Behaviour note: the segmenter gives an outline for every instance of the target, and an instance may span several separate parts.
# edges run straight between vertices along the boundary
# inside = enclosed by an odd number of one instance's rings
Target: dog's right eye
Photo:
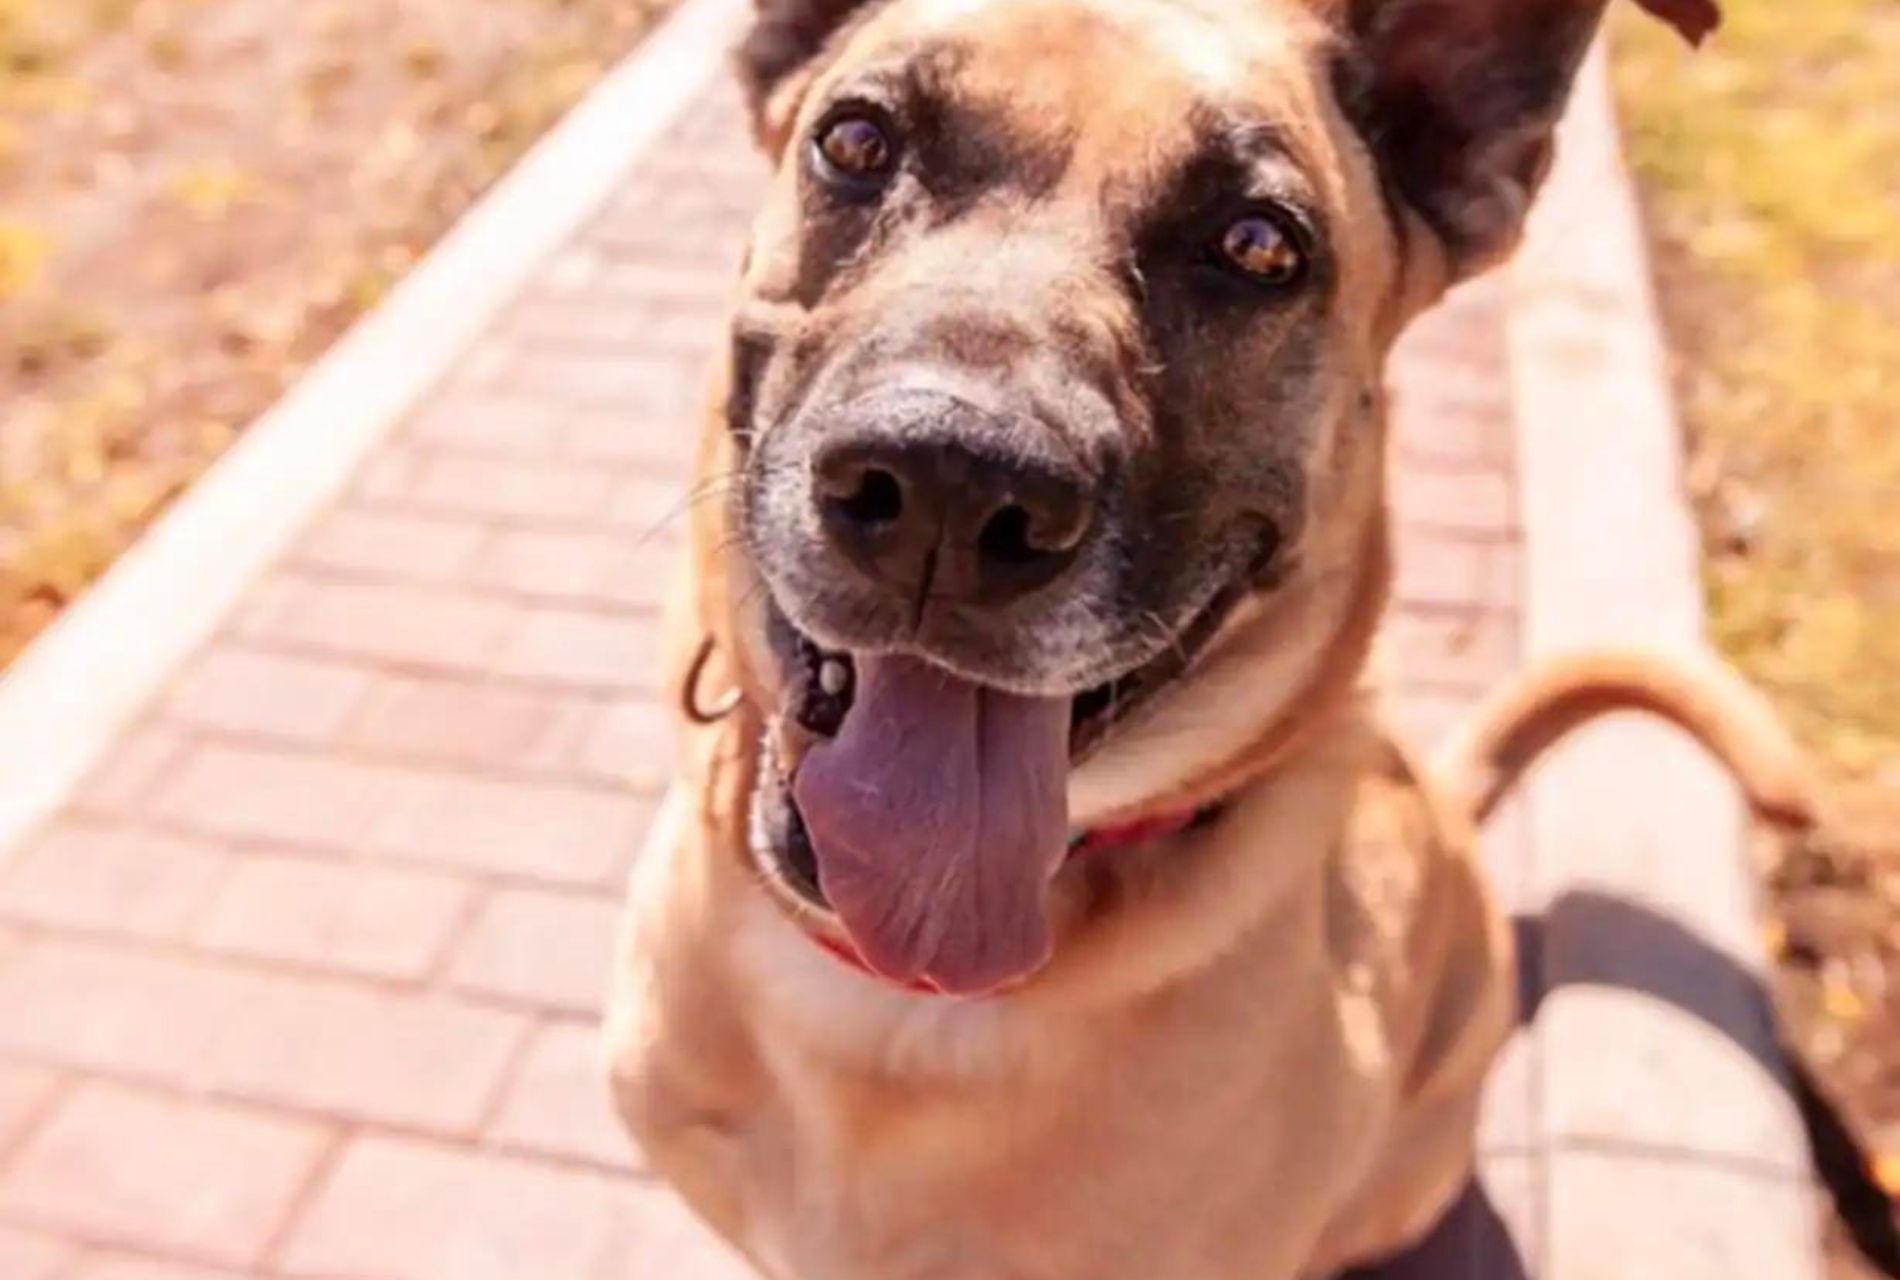
[[[867,115],[847,114],[832,118],[819,128],[813,142],[814,170],[829,184],[859,195],[869,194],[882,186],[894,170],[897,150],[895,141],[887,128]]]
[[[1283,222],[1271,216],[1255,213],[1238,218],[1227,226],[1219,240],[1218,255],[1224,266],[1261,285],[1285,287],[1298,281],[1306,267],[1306,257],[1296,238]]]

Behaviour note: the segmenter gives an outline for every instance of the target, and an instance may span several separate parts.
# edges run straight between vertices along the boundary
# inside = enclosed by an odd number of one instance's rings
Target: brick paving
[[[238,1277],[350,1277],[356,1280],[719,1280],[744,1274],[643,1171],[608,1113],[594,1040],[619,889],[668,767],[667,715],[653,684],[657,604],[679,520],[707,353],[715,342],[735,250],[759,184],[731,92],[720,86],[692,111],[424,406],[364,463],[347,493],[298,540],[49,824],[4,862],[0,890],[0,1270],[5,1280],[234,1280]],[[1501,289],[1468,290],[1409,341],[1395,366],[1401,409],[1396,450],[1402,572],[1387,641],[1406,719],[1430,735],[1517,659],[1520,558]],[[1528,1211],[1521,1070],[1503,1072],[1490,1124],[1499,1202]],[[1523,833],[1507,819],[1491,847],[1506,892],[1524,881]]]

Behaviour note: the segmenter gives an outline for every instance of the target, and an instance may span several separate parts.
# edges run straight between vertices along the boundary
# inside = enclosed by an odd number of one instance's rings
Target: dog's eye
[[[1218,243],[1218,257],[1224,265],[1259,283],[1276,286],[1292,285],[1301,277],[1306,267],[1306,256],[1294,234],[1279,221],[1265,214],[1248,214],[1230,223],[1223,232]]]
[[[831,120],[820,128],[813,143],[820,176],[836,184],[865,189],[881,184],[891,173],[895,163],[896,147],[889,130],[865,115],[845,115]]]

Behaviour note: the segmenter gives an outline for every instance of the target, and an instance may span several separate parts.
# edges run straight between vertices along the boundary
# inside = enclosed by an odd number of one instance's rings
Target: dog
[[[1798,824],[1813,814],[1801,762],[1756,694],[1716,664],[1609,655],[1553,666],[1504,691],[1435,762],[1422,762],[1389,730],[1366,670],[1389,579],[1383,366],[1399,333],[1452,286],[1507,255],[1550,160],[1553,129],[1606,0],[760,0],[738,58],[757,136],[776,170],[752,236],[700,454],[691,541],[669,624],[669,676],[684,705],[682,766],[635,871],[607,1029],[615,1102],[652,1166],[766,1276],[795,1280],[1294,1280],[1392,1256],[1427,1234],[1472,1176],[1478,1094],[1515,1015],[1510,935],[1473,864],[1474,828],[1541,747],[1593,714],[1635,706],[1674,718],[1732,765],[1759,811]],[[1693,40],[1717,21],[1711,0],[1641,0]]]

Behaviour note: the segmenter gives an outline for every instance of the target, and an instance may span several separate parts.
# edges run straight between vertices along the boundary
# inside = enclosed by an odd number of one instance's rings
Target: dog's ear
[[[775,149],[784,131],[798,82],[838,32],[863,10],[871,8],[878,0],[754,0],[754,20],[736,52],[737,70],[752,116],[755,131],[768,148]]]
[[[1389,182],[1445,242],[1453,276],[1467,275],[1499,259],[1516,243],[1529,205],[1549,166],[1556,124],[1580,64],[1597,29],[1608,0],[1351,0],[1356,55],[1345,91],[1349,106],[1367,127]],[[1639,0],[1642,6],[1697,43],[1719,23],[1717,0]]]

